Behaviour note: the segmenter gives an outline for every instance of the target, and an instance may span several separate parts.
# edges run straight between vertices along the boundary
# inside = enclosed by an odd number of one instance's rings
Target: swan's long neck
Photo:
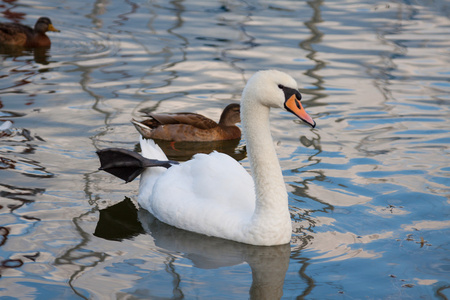
[[[284,181],[270,131],[269,116],[269,107],[263,105],[256,101],[241,101],[241,122],[246,140],[248,154],[255,186],[256,198],[256,204],[252,222],[257,223],[259,227],[264,223],[268,226],[285,227],[291,227],[288,205],[288,199]],[[290,237],[291,232],[288,228],[288,234]]]

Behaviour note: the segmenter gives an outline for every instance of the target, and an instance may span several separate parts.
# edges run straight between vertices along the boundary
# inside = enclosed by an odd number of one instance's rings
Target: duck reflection
[[[15,59],[22,56],[30,56],[32,55],[35,62],[44,65],[48,65],[50,56],[49,51],[50,47],[40,47],[36,48],[17,46],[0,44],[0,54],[2,57],[11,58]]]
[[[245,147],[239,147],[240,139],[235,139],[233,140],[216,141],[208,142],[174,142],[159,140],[154,140],[161,148],[168,158],[169,160],[182,161],[186,161],[191,159],[195,154],[199,153],[203,153],[208,154],[215,151],[227,154],[235,159],[239,161],[246,157],[246,152]],[[136,150],[140,153],[139,144],[136,145]]]
[[[120,240],[130,238],[145,232],[152,236],[156,246],[166,250],[184,253],[184,257],[190,260],[195,267],[203,269],[213,269],[241,264],[247,262],[252,270],[252,283],[249,293],[251,299],[280,299],[283,294],[283,286],[290,259],[290,244],[275,246],[254,246],[202,235],[178,229],[160,222],[147,211],[142,209],[138,210],[134,204],[128,197],[121,202],[100,211],[100,217],[94,235],[111,240]]]

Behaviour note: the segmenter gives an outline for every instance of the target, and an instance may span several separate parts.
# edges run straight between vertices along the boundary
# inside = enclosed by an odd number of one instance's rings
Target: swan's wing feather
[[[159,146],[154,140],[150,139],[146,139],[141,136],[143,135],[140,136],[140,140],[141,154],[146,158],[151,159],[164,160],[168,160],[167,156],[165,154]]]
[[[214,230],[222,230],[218,227],[236,227],[242,226],[242,221],[249,221],[254,211],[255,203],[255,197],[253,179],[239,163],[227,155],[215,152],[209,155],[203,154],[197,154],[194,159],[169,169],[157,180],[153,188],[150,202],[140,195],[139,202],[148,202],[143,206],[148,208],[158,219],[173,226],[209,235],[222,236]],[[222,226],[217,225],[222,223]]]

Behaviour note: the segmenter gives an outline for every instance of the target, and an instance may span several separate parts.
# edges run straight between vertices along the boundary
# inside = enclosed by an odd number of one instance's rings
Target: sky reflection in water
[[[82,2],[64,3],[49,1],[44,4],[4,2],[3,17],[32,25],[39,16],[48,15],[61,33],[50,33],[52,49],[1,49],[0,121],[13,121],[11,129],[0,132],[0,222],[1,296],[28,298],[168,298],[261,299],[264,295],[270,299],[385,298],[450,298],[449,217],[449,91],[449,10],[445,1],[388,2],[294,1],[261,2],[217,1],[172,1]],[[285,112],[275,111],[271,115],[273,134],[288,189],[294,230],[291,245],[269,248],[248,246],[188,233],[165,226],[134,206],[133,200],[138,190],[138,181],[126,185],[99,171],[95,150],[108,147],[135,148],[138,137],[129,119],[140,117],[142,111],[193,111],[217,119],[225,105],[238,101],[246,80],[257,70],[274,68],[288,72],[299,82],[305,108],[318,124],[311,130]],[[230,151],[248,168],[244,139]]]

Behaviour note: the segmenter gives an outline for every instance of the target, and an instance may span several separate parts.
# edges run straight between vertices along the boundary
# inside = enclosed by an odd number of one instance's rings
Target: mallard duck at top
[[[34,29],[28,26],[20,24],[14,23],[0,23],[0,44],[7,45],[15,46],[32,47],[47,47],[51,46],[51,42],[49,38],[46,34],[47,31],[60,32],[52,24],[51,20],[46,17],[42,17],[37,20]]]
[[[152,139],[179,142],[206,142],[228,140],[239,139],[241,136],[241,131],[235,124],[240,122],[240,105],[236,103],[228,105],[223,111],[218,123],[200,114],[186,112],[178,113],[151,113],[147,115],[151,118],[141,121],[132,120],[132,122],[141,135],[147,139]]]
[[[196,154],[192,160],[178,164],[167,160],[166,156],[152,140],[140,140],[143,157],[132,151],[114,148],[98,151],[102,169],[127,181],[132,180],[142,172],[140,183],[138,200],[139,204],[161,221],[178,228],[202,234],[249,244],[266,246],[290,243],[292,229],[286,188],[270,131],[269,112],[271,108],[282,108],[292,113],[311,126],[315,126],[313,119],[305,112],[300,101],[301,97],[295,79],[281,71],[269,70],[256,72],[248,81],[243,91],[241,101],[241,122],[251,169],[251,175],[235,160],[228,155],[216,152],[208,154]]]

